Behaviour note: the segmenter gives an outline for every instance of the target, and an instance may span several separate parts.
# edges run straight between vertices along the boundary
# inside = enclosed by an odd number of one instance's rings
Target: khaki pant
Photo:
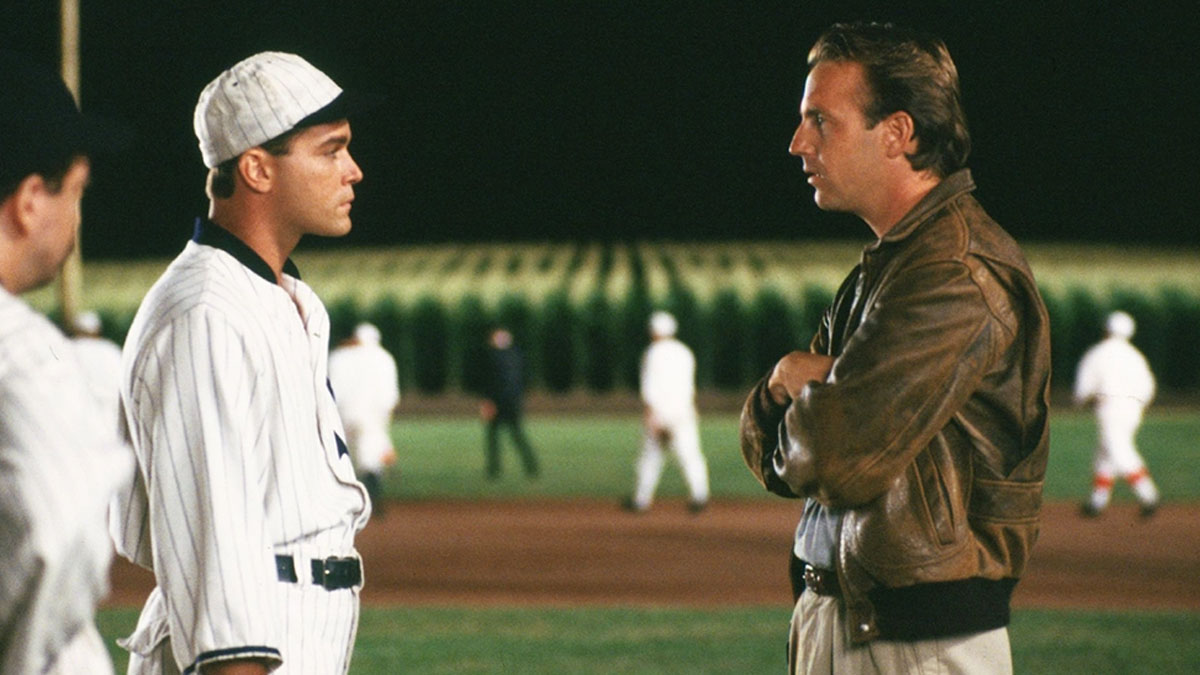
[[[851,645],[843,602],[836,597],[822,596],[806,589],[799,598],[792,617],[788,646],[789,674],[877,673],[888,674],[998,674],[1012,675],[1011,653],[1006,627],[975,634],[910,642],[876,640],[862,645]]]

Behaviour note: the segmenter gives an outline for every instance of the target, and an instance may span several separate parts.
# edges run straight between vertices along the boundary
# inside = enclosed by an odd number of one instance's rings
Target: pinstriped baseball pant
[[[286,608],[281,614],[283,643],[280,647],[284,662],[272,675],[335,675],[348,673],[356,635],[359,613],[359,588],[330,591],[313,585],[278,582],[285,585]],[[176,665],[169,638],[159,644],[152,653],[144,657],[137,654],[131,654],[128,675],[179,675],[181,671]]]

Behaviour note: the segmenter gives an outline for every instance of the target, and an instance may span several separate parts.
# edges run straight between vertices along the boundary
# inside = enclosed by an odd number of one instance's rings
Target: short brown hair
[[[809,52],[808,61],[810,68],[824,61],[858,63],[863,67],[870,97],[863,111],[870,128],[895,111],[904,111],[912,118],[919,149],[907,157],[914,170],[931,170],[941,178],[965,166],[971,144],[962,102],[957,70],[943,41],[938,38],[888,24],[858,22],[850,24],[836,24],[823,33]]]
[[[23,175],[6,178],[0,185],[0,203],[15,193],[20,184],[29,176],[36,174],[41,176],[48,192],[53,195],[57,195],[61,191],[63,183],[67,173],[79,159],[87,157],[79,152],[70,152],[45,159],[26,169]]]
[[[219,164],[210,171],[208,178],[208,190],[210,198],[217,198],[226,199],[232,197],[236,184],[237,165],[241,155],[238,155]],[[263,143],[259,147],[274,156],[287,155],[290,151],[291,141],[302,128],[294,128],[287,132]]]

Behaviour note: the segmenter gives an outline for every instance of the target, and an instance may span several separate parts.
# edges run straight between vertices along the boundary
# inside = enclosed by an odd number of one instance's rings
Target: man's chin
[[[348,218],[343,222],[336,223],[324,228],[321,231],[310,233],[316,236],[327,238],[339,238],[348,234],[352,229],[352,224]]]
[[[830,197],[818,190],[814,191],[813,200],[817,207],[823,210],[835,210],[834,205]]]

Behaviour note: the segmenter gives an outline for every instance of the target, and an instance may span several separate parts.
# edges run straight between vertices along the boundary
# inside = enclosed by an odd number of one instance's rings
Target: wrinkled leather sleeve
[[[795,498],[800,496],[784,482],[774,468],[775,459],[780,451],[780,439],[784,417],[789,405],[778,405],[770,395],[767,386],[773,367],[752,390],[744,404],[740,420],[740,441],[743,457],[748,467],[757,480],[770,492],[784,497]],[[824,311],[818,331],[811,340],[810,351],[819,354],[830,355],[832,320],[832,307]],[[843,283],[837,294],[834,306],[847,301],[846,296],[853,288],[858,272],[857,266]]]
[[[863,320],[844,345],[826,382],[808,384],[784,414],[784,433],[774,457],[772,471],[794,494],[813,497],[830,506],[848,508],[863,505],[883,493],[973,393],[994,359],[997,326],[968,266],[959,260],[911,266],[893,278],[871,301]]]
[[[776,404],[771,397],[767,388],[769,373],[754,388],[744,404],[740,421],[740,441],[743,457],[752,474],[770,492],[786,497],[798,497],[780,477],[773,470],[773,458],[779,443],[779,430],[787,407]]]

